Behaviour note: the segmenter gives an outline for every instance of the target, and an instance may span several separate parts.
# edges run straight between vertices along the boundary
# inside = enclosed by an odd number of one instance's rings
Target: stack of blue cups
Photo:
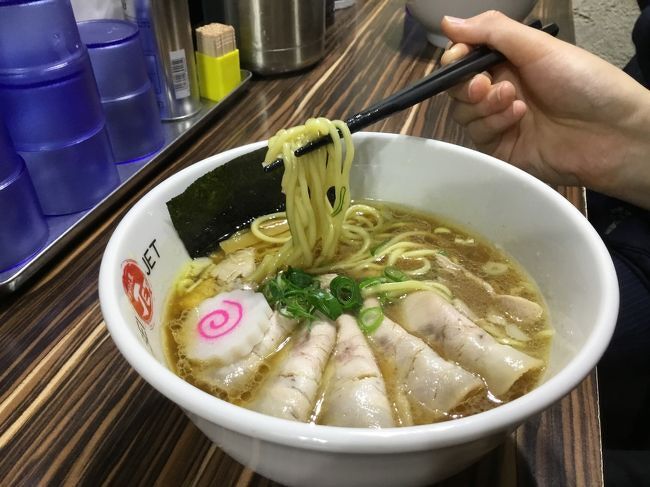
[[[151,155],[163,146],[164,135],[157,101],[146,68],[146,63],[137,24],[122,20],[105,19],[85,21],[78,23],[81,39],[88,49],[102,104],[106,118],[106,125],[115,160],[119,164],[131,162]]]
[[[22,159],[15,151],[4,124],[0,119],[0,274],[20,264],[41,248],[45,244],[48,234],[48,229],[38,204],[34,189]]]
[[[105,125],[105,120],[87,49],[82,43],[69,0],[0,0],[0,105],[4,112],[5,120],[16,149],[25,160],[44,213],[48,215],[58,215],[76,212],[92,207],[118,185],[119,180]]]

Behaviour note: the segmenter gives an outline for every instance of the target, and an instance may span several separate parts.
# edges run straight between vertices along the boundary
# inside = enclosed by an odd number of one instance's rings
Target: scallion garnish
[[[335,321],[344,312],[355,314],[362,306],[362,300],[361,288],[368,287],[392,281],[402,272],[395,269],[387,275],[364,279],[359,284],[352,278],[345,276],[337,276],[331,281],[329,289],[321,289],[319,280],[313,276],[299,269],[290,268],[285,271],[281,271],[273,278],[266,281],[261,287],[261,291],[271,306],[283,315],[293,319],[304,321],[309,325],[321,315]],[[374,332],[380,325],[383,319],[382,307],[362,308],[358,315],[357,322],[361,330],[367,334]],[[392,280],[388,275],[393,275]]]
[[[319,311],[331,320],[336,320],[344,312],[341,303],[329,291],[322,289],[318,289],[309,295],[309,300],[315,309]]]
[[[381,307],[377,306],[375,307],[365,308],[361,310],[357,319],[358,325],[363,332],[368,335],[374,332],[381,324],[383,320],[384,315]]]
[[[409,278],[405,273],[400,270],[396,268],[391,266],[387,266],[384,270],[384,275],[392,281],[397,282],[402,282],[408,280]]]
[[[360,281],[359,286],[360,289],[365,289],[363,288],[371,287],[375,285],[385,283],[389,281],[389,279],[384,276],[377,276],[379,277],[374,277],[366,278]]]
[[[314,283],[314,277],[299,269],[296,269],[289,267],[284,275],[289,282],[295,286],[300,289],[304,289],[308,287]]]
[[[284,293],[279,283],[274,279],[268,281],[264,284],[262,288],[262,292],[267,300],[271,306],[275,305],[278,301],[282,299]]]
[[[280,308],[280,312],[285,316],[296,319],[305,319],[309,321],[313,320],[315,317],[312,311],[312,307],[306,295],[300,295],[296,294],[288,297],[284,301],[284,305]]]
[[[320,282],[311,275],[299,269],[290,268],[279,273],[272,279],[267,280],[261,287],[261,291],[271,306],[285,316],[299,320],[305,320],[310,323],[317,318],[317,311],[331,320],[337,319],[344,311],[343,305],[329,290],[320,288]],[[360,292],[357,288],[356,294],[361,302]],[[349,280],[356,285],[352,279]],[[346,284],[345,289],[349,289]]]
[[[377,245],[371,248],[370,251],[371,255],[375,256],[390,240],[391,239],[385,239],[385,240],[381,242]]]
[[[331,292],[341,305],[343,309],[347,311],[356,309],[362,305],[362,298],[359,286],[353,279],[345,276],[337,276],[331,281],[330,286]]]
[[[337,215],[341,212],[344,205],[346,190],[346,186],[342,186],[340,192],[339,202],[337,206],[330,215],[333,217]]]

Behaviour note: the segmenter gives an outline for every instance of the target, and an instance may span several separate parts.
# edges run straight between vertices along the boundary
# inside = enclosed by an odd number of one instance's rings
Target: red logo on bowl
[[[129,259],[122,262],[122,282],[124,290],[132,306],[142,321],[149,324],[153,315],[153,294],[149,283],[144,273],[134,260]]]

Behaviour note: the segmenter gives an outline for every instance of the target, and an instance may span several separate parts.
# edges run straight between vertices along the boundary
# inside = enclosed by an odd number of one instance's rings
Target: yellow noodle
[[[277,213],[269,214],[255,219],[250,225],[251,233],[261,241],[272,243],[284,243],[290,240],[291,236],[288,232],[288,223],[286,223],[286,212],[279,212]],[[281,222],[268,228],[262,227],[262,225],[275,220]],[[278,227],[282,229],[280,231]]]
[[[418,261],[421,263],[419,268],[407,270],[403,271],[407,274],[413,276],[418,276],[427,274],[431,270],[431,265],[430,261],[426,259],[419,258],[417,259],[405,259],[410,260]]]
[[[409,281],[398,282],[382,283],[362,289],[362,295],[365,297],[379,294],[388,293],[398,296],[398,295],[421,290],[427,290],[434,291],[449,301],[451,298],[451,292],[445,285],[431,281],[423,281],[407,280]]]
[[[282,268],[290,265],[308,269],[331,262],[337,254],[339,244],[355,241],[361,242],[364,249],[366,237],[355,230],[348,230],[342,239],[343,224],[350,205],[349,176],[354,151],[349,130],[343,122],[320,118],[309,120],[302,126],[280,131],[269,140],[269,148],[265,160],[265,164],[281,156],[284,163],[284,174],[281,188],[286,197],[286,213],[291,235],[285,243],[276,238],[276,243],[284,243],[275,253],[266,253],[252,278],[259,282],[268,275],[272,275]],[[329,134],[333,142],[324,147],[298,158],[294,154],[295,150],[307,142]],[[327,190],[334,187],[335,199],[332,205],[328,199]],[[253,224],[258,230],[260,224],[257,220]],[[338,132],[343,133],[343,143],[339,137]],[[268,235],[263,240],[270,242]]]
[[[362,275],[382,274],[385,268],[403,262],[406,274],[413,277],[427,276],[430,272],[438,249],[434,246],[430,228],[420,224],[418,228],[395,235],[402,227],[413,227],[413,221],[388,221],[384,211],[367,204],[350,204],[349,173],[354,152],[349,132],[344,123],[320,118],[308,120],[303,126],[281,131],[269,140],[269,150],[265,159],[268,163],[279,156],[283,158],[285,171],[281,187],[286,196],[286,214],[272,214],[256,219],[250,227],[261,242],[257,247],[258,266],[252,278],[258,282],[288,266],[295,266],[313,273],[338,272],[348,271]],[[452,293],[446,286],[434,281],[409,281],[379,284],[363,291],[365,295],[380,293],[395,296],[416,290],[432,290],[451,301]],[[327,134],[331,136],[333,143],[299,158],[292,154],[297,147]],[[286,216],[291,235],[271,235],[263,229],[269,223]],[[331,203],[326,190],[334,187],[335,201]],[[343,139],[339,138],[338,131],[343,134]],[[339,253],[339,246],[346,250]]]

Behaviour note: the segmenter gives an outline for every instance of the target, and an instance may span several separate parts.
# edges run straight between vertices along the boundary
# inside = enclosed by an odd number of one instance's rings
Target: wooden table
[[[0,314],[0,485],[106,484],[257,486],[273,484],[228,458],[190,423],[181,410],[143,381],[123,359],[109,337],[99,309],[97,283],[101,255],[114,227],[136,200],[157,183],[182,168],[218,152],[271,136],[278,128],[292,126],[315,114],[338,118],[349,115],[435,69],[440,52],[426,43],[423,30],[404,14],[403,2],[358,1],[355,7],[337,12],[335,24],[328,30],[328,55],[320,64],[303,73],[253,81],[245,94],[199,137],[180,150],[169,167],[162,167],[149,184],[125,198],[103,224],[79,239],[17,295],[2,298]],[[603,484],[596,381],[593,373],[572,393],[550,409],[526,422],[499,448],[472,467],[441,485],[546,485],[563,486]],[[463,130],[448,119],[449,101],[445,94],[370,127],[374,130],[417,135],[471,145]],[[574,40],[570,0],[541,0],[534,15],[560,23],[564,39]],[[574,203],[581,204],[580,190],[565,191]]]

